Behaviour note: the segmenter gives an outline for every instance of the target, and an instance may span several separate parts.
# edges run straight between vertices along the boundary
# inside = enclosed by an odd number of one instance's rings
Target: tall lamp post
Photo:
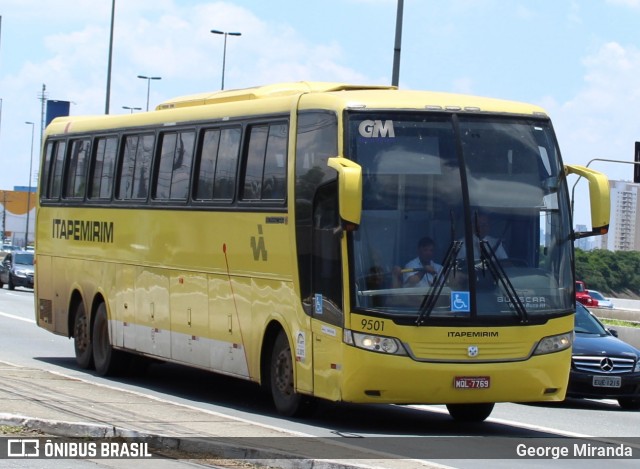
[[[130,113],[133,114],[134,110],[137,111],[142,109],[140,107],[136,107],[122,106],[123,109],[130,110]]]
[[[108,53],[107,76],[106,92],[105,107],[105,114],[109,114],[110,106],[111,77],[112,71],[113,44],[114,32],[115,6],[115,1],[117,0],[112,0],[110,31],[109,44]]]
[[[162,78],[160,77],[151,77],[140,75],[136,76],[140,79],[143,79],[147,80],[147,94],[146,111],[150,110],[149,109],[149,102],[150,88],[150,84],[151,80],[159,80]]]
[[[216,34],[224,35],[223,57],[222,72],[221,86],[221,90],[224,90],[225,62],[226,62],[226,53],[227,37],[228,35],[235,36],[241,36],[241,32],[226,32],[218,30],[211,30],[211,33]]]
[[[26,223],[25,243],[24,248],[27,249],[28,243],[29,229],[30,207],[30,203],[32,183],[32,165],[33,157],[34,135],[34,130],[35,126],[34,122],[28,121],[24,123],[31,126],[31,151],[29,171],[29,179],[27,200]]]
[[[398,86],[399,84],[400,61],[401,47],[402,32],[403,14],[403,10],[404,0],[398,0],[397,9],[396,24],[396,28],[394,50],[393,64],[392,75],[392,86]]]

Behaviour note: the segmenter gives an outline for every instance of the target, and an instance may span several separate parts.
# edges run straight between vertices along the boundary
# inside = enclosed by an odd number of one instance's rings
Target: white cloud
[[[585,71],[583,78],[583,86],[575,96],[566,102],[560,103],[549,97],[544,99],[544,105],[553,118],[565,162],[585,165],[595,158],[629,161],[633,161],[634,145],[635,140],[640,141],[640,121],[637,116],[640,104],[640,50],[634,46],[624,46],[615,42],[608,42],[583,60]],[[610,179],[633,180],[633,165],[598,161],[590,164],[591,168],[605,173]],[[587,205],[585,185],[577,202]],[[578,222],[586,223],[586,211],[575,214]]]
[[[580,147],[583,140],[595,145],[584,149],[587,154],[599,153],[598,157],[606,155],[610,158],[617,159],[629,158],[634,140],[640,138],[640,130],[637,118],[637,111],[640,107],[640,51],[634,47],[624,47],[617,43],[612,42],[603,45],[600,49],[583,60],[586,71],[584,78],[584,86],[576,96],[562,105],[560,109],[560,117],[568,120],[562,123],[572,142],[572,146]]]
[[[474,94],[473,87],[473,79],[469,77],[460,77],[462,78],[455,79],[452,84],[452,90],[454,93],[469,94]]]
[[[636,8],[640,7],[640,0],[606,0],[606,3],[617,5],[620,5],[629,7]]]
[[[224,88],[237,88],[280,81],[314,80],[372,82],[366,75],[353,69],[346,61],[342,45],[326,34],[326,40],[310,42],[294,23],[283,22],[283,15],[273,15],[271,19],[259,17],[249,9],[232,2],[218,1],[137,0],[133,2],[116,1],[110,108],[110,113],[124,113],[122,106],[145,108],[147,83],[136,75],[159,76],[163,79],[151,83],[150,107],[171,97],[220,89],[224,37],[210,33],[211,29],[242,32],[242,37],[228,37]],[[59,0],[52,2],[37,0],[4,0],[2,15],[2,72],[0,76],[0,96],[3,100],[0,146],[0,161],[5,169],[0,175],[0,188],[10,188],[28,178],[22,168],[28,158],[30,130],[23,121],[40,122],[41,104],[38,97],[45,83],[47,98],[72,101],[71,114],[103,114],[105,107],[111,2],[88,0]],[[17,165],[7,166],[8,161],[23,162]]]

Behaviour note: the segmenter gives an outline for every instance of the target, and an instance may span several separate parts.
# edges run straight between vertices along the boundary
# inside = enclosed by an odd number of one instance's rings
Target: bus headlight
[[[344,341],[348,344],[363,349],[381,353],[397,355],[407,355],[406,351],[399,340],[395,338],[362,333],[348,330],[344,330]]]
[[[566,333],[557,335],[543,338],[538,344],[534,351],[534,355],[540,355],[558,352],[567,349],[571,347],[573,339],[573,334],[571,331]]]

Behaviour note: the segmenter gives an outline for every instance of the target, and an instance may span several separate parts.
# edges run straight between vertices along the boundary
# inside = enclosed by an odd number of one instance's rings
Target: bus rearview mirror
[[[327,164],[338,172],[338,186],[339,208],[340,216],[344,222],[357,225],[360,224],[362,208],[362,170],[361,166],[354,162],[345,158],[339,157],[332,157],[328,159]]]
[[[585,166],[575,165],[565,165],[565,174],[575,174],[586,179],[589,183],[589,187],[592,231],[588,232],[575,233],[574,237],[577,239],[590,236],[606,234],[608,231],[610,220],[610,190],[608,178],[603,174],[593,170]]]

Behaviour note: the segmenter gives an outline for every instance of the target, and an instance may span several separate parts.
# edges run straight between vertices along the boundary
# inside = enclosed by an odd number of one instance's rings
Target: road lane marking
[[[35,320],[22,317],[3,312],[0,311],[0,316],[3,316],[12,319],[20,320],[26,322],[32,323],[35,324]]]
[[[566,437],[579,438],[597,438],[596,436],[567,431],[539,425],[531,424],[505,419],[488,417],[486,421],[489,422],[501,424],[533,431],[551,433]],[[448,410],[437,407],[426,405],[409,405],[409,407],[421,410],[426,410],[432,412],[447,414]]]

